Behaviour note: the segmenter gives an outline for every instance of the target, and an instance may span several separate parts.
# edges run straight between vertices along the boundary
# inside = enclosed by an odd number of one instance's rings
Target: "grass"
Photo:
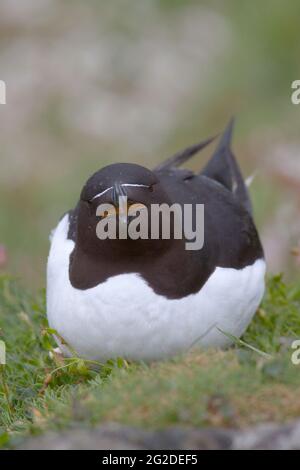
[[[129,364],[122,360],[107,363],[98,372],[90,370],[88,364],[76,358],[62,364],[58,358],[50,359],[49,353],[55,345],[46,324],[44,292],[34,296],[12,278],[0,277],[0,339],[5,341],[7,349],[7,366],[0,366],[0,446],[14,446],[27,435],[43,432],[48,428],[61,429],[80,423],[85,426],[113,420],[127,424],[150,427],[162,427],[170,424],[244,426],[264,420],[285,421],[300,414],[299,390],[300,384],[300,368],[291,363],[291,340],[300,338],[300,286],[286,285],[279,275],[270,279],[264,302],[243,338],[227,351],[195,351],[174,360],[151,365]],[[202,0],[201,5],[218,14],[225,22],[231,37],[230,43],[213,74],[197,85],[179,114],[175,128],[165,136],[152,158],[157,161],[180,148],[222,128],[231,114],[238,114],[238,126],[235,143],[238,160],[251,173],[255,167],[262,168],[261,161],[264,157],[251,150],[254,133],[258,140],[267,131],[267,139],[280,138],[284,132],[286,143],[298,138],[298,108],[290,103],[290,84],[300,74],[298,38],[300,3],[290,2],[283,6],[279,0],[242,3],[237,0],[229,0],[225,3]],[[60,215],[74,205],[83,182],[91,173],[105,164],[122,159],[135,161],[150,167],[154,164],[149,158],[149,151],[134,150],[134,137],[120,135],[120,141],[111,143],[101,138],[94,138],[69,127],[64,120],[64,100],[57,102],[55,98],[44,98],[41,115],[31,114],[27,119],[30,124],[23,136],[24,155],[36,149],[26,178],[16,167],[16,179],[3,180],[0,190],[0,242],[6,245],[10,258],[9,270],[20,274],[29,285],[43,285],[44,261],[48,248],[48,234]],[[268,175],[263,179],[261,169],[253,193],[259,228],[291,195]],[[115,39],[137,34],[143,39],[143,32],[131,24],[131,10],[117,6],[107,14],[107,30]],[[184,21],[189,7],[200,3],[193,0],[155,0],[161,8],[166,30],[173,27],[177,13],[179,22]],[[2,148],[1,163],[15,154],[14,145]],[[43,31],[51,35],[51,23],[37,32],[33,38],[43,41]],[[30,30],[17,30],[12,34],[25,41]],[[103,6],[94,1],[94,16],[103,15]],[[284,265],[285,272],[291,271],[290,260],[286,259]],[[3,37],[8,44],[7,31],[4,27]],[[195,161],[195,169],[202,163],[201,159]],[[55,96],[55,86],[50,94]],[[156,23],[152,33],[156,35]]]
[[[121,359],[108,362],[96,370],[90,364],[75,357],[65,362],[55,356],[51,359],[49,355],[54,345],[45,317],[45,297],[43,292],[34,297],[16,281],[7,277],[0,277],[0,340],[5,341],[7,349],[7,366],[0,366],[0,446],[7,447],[16,446],[26,436],[43,432],[47,429],[61,429],[76,425],[91,426],[107,421],[115,421],[126,424],[154,428],[159,428],[175,424],[200,426],[204,425],[241,427],[266,420],[286,421],[300,415],[300,379],[299,368],[291,363],[291,341],[300,338],[300,287],[285,285],[280,275],[269,279],[265,299],[254,320],[241,341],[236,340],[236,345],[227,351],[210,350],[206,351],[195,350],[181,357],[151,365],[128,363]]]

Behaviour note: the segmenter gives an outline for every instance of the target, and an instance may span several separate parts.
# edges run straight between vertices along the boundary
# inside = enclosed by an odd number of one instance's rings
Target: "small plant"
[[[269,279],[264,300],[243,339],[234,338],[235,346],[225,351],[207,351],[193,350],[181,357],[149,365],[129,363],[121,358],[103,363],[81,359],[70,347],[72,357],[65,358],[55,352],[54,334],[64,341],[56,332],[47,326],[45,311],[45,295],[44,290],[34,297],[21,287],[19,283],[9,277],[0,277],[0,331],[7,347],[7,363],[0,366],[0,447],[13,447],[16,442],[30,434],[40,433],[48,429],[62,429],[79,422],[90,426],[106,421],[117,421],[125,424],[155,427],[162,427],[178,423],[196,426],[211,425],[226,425],[242,426],[265,420],[288,420],[300,414],[300,405],[293,399],[300,392],[300,376],[298,367],[292,363],[291,356],[296,351],[291,348],[293,341],[300,339],[300,290],[298,286],[287,286],[280,275]],[[279,406],[284,399],[285,407]]]

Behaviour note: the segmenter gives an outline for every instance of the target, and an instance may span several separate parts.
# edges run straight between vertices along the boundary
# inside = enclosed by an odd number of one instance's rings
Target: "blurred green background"
[[[265,248],[270,271],[284,271],[288,277],[298,276],[300,264],[298,247],[300,238],[300,107],[291,104],[291,82],[300,78],[300,49],[299,32],[300,2],[274,0],[245,2],[239,1],[137,0],[91,1],[66,0],[2,0],[0,6],[0,79],[7,82],[7,104],[0,107],[0,243],[5,246],[8,256],[7,265],[3,260],[1,269],[16,274],[32,286],[44,286],[49,233],[63,213],[75,204],[82,186],[89,175],[107,163],[122,161],[136,162],[150,167],[181,148],[222,130],[232,115],[237,116],[234,149],[245,175],[257,174],[251,189],[255,210],[255,216]],[[209,154],[195,158],[191,164],[194,169],[201,168]]]

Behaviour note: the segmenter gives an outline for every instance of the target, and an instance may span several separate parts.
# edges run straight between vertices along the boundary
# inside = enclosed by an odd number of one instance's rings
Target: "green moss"
[[[106,421],[117,421],[122,423],[153,428],[160,428],[176,423],[199,426],[206,425],[242,426],[268,419],[284,421],[298,414],[300,409],[293,397],[300,393],[300,371],[291,361],[290,341],[300,338],[300,289],[296,286],[286,286],[279,275],[269,280],[264,301],[243,339],[227,351],[204,351],[196,350],[181,357],[149,365],[141,364],[129,364],[121,359],[109,362],[97,369],[76,357],[62,363],[49,358],[49,354],[54,344],[46,324],[44,292],[35,297],[26,291],[14,280],[7,277],[0,278],[0,333],[7,346],[7,365],[2,367],[0,382],[0,446],[13,446],[27,435],[39,433],[49,428],[60,429],[79,423],[84,426],[91,426]],[[260,352],[255,352],[252,348],[257,348]]]

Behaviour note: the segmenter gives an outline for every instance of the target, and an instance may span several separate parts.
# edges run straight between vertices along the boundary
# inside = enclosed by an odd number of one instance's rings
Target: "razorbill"
[[[47,313],[50,327],[57,332],[56,341],[65,357],[75,353],[84,358],[100,361],[118,357],[134,360],[151,361],[176,355],[197,346],[210,347],[225,347],[231,343],[230,335],[241,337],[261,302],[265,286],[265,264],[263,250],[252,217],[248,191],[230,146],[232,131],[232,121],[224,133],[215,152],[203,170],[198,174],[178,167],[213,140],[209,139],[179,152],[153,170],[134,164],[112,164],[96,172],[84,185],[77,206],[62,218],[53,233],[47,268]],[[118,196],[127,196],[128,205],[140,204],[147,208],[155,204],[178,204],[182,207],[187,204],[194,208],[198,204],[204,205],[204,243],[202,249],[187,251],[184,237],[180,239],[173,235],[168,239],[163,238],[160,230],[158,238],[136,239],[98,239],[97,224],[108,214],[98,217],[97,210],[98,204],[109,204],[118,209]]]

